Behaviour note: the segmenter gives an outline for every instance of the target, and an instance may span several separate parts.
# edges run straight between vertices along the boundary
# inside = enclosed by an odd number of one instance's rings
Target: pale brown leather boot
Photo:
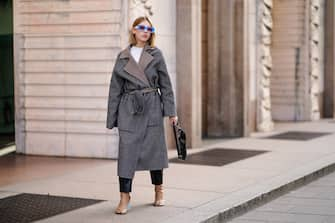
[[[126,214],[127,212],[130,208],[130,198],[131,198],[129,193],[121,192],[120,193],[120,201],[118,206],[115,211],[116,214]]]
[[[155,185],[155,200],[153,204],[155,206],[164,206],[165,204],[165,200],[163,198],[163,185]]]

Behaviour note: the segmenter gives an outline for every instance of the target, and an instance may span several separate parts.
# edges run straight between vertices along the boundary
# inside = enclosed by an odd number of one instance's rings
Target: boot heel
[[[115,210],[115,214],[121,214],[119,215],[127,214],[128,210],[132,209],[131,208],[130,200],[130,196],[129,195],[129,200],[126,208],[122,210],[117,209]]]
[[[157,197],[157,194],[160,193],[162,198],[163,196],[163,186],[161,185],[159,186],[155,186],[155,200],[153,204],[153,206],[159,207],[160,206],[164,206],[165,204],[165,200],[163,199],[157,199],[158,195]]]

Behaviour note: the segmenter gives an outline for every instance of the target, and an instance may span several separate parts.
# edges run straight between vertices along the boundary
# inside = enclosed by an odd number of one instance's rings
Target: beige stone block
[[[296,10],[302,7],[303,6],[305,6],[305,2],[303,1],[297,0],[299,1],[277,1],[275,2],[275,6],[276,8],[284,10],[285,9],[289,9]]]
[[[317,111],[319,110],[319,106],[318,95],[315,94],[314,96],[314,93],[311,97],[311,110],[313,111]]]
[[[319,58],[320,56],[320,44],[311,43],[310,45],[311,49],[311,57],[315,59]],[[317,62],[319,61],[315,60],[310,62],[314,63],[312,62],[317,63],[319,63]],[[313,30],[315,34],[316,32],[317,34],[318,30]],[[316,38],[315,41],[318,41]]]
[[[271,106],[270,97],[267,97],[267,98],[261,101],[261,104],[262,108],[267,109],[265,110],[270,110],[271,108]]]
[[[25,60],[63,60],[79,60],[85,63],[86,61],[107,60],[114,63],[118,52],[118,48],[106,47],[102,49],[98,47],[92,47],[92,49],[78,48],[73,49],[73,48],[46,49],[26,49],[24,56]],[[95,40],[98,41],[100,40]]]
[[[64,121],[60,120],[50,121],[52,120],[30,120],[26,121],[26,131],[47,132],[59,132],[63,133],[65,129],[65,126]]]
[[[172,36],[162,35],[157,38],[157,46],[162,50],[163,56],[166,62],[168,67],[168,71],[173,73],[175,72],[176,60],[176,56],[175,58],[176,52],[176,50],[169,44],[164,44],[167,43],[172,43],[175,41],[174,36]]]
[[[25,84],[29,85],[30,84],[44,84],[48,85],[53,84],[57,84],[61,85],[66,84],[81,84],[90,85],[88,84],[95,85],[109,85],[110,81],[110,75],[106,73],[107,74],[103,73],[89,74],[85,73],[79,74],[74,74],[70,73],[70,74],[59,73],[49,74],[51,73],[37,74],[31,74],[29,73],[25,75]]]
[[[270,78],[272,71],[272,70],[268,68],[269,67],[264,65],[267,65],[267,62],[266,64],[264,60],[264,64],[262,61],[262,65],[263,63],[261,70],[262,68],[262,75],[265,76],[261,78]],[[270,67],[270,64],[268,64],[269,65]]]
[[[176,13],[176,5],[175,1],[171,1],[151,0],[154,13],[152,17],[152,20],[154,24],[157,28],[157,32],[159,36],[162,35],[167,35],[171,37],[171,35],[175,35],[176,31],[175,27]]]
[[[270,78],[262,78],[261,82],[264,87],[270,87]]]
[[[321,118],[320,113],[318,110],[313,112],[312,111],[311,120],[320,120],[320,116]]]
[[[49,109],[35,108],[25,109],[26,113],[25,113],[27,121],[32,120],[58,120],[63,121],[65,118],[65,113],[64,109]]]
[[[270,89],[268,88],[262,88],[261,91],[261,97],[262,99],[270,97]]]
[[[26,85],[33,84],[63,84],[64,82],[64,74],[62,73],[44,74],[34,74],[29,73],[25,74],[25,78],[24,81]]]
[[[48,12],[80,12],[95,11],[99,11],[108,9],[113,10],[117,10],[121,9],[121,0],[90,0],[88,1],[30,1],[20,2],[18,5],[18,10],[22,12],[33,12],[37,13]]]
[[[121,11],[101,11],[89,12],[82,11],[84,12],[80,12],[72,13],[74,12],[52,13],[44,13],[22,14],[22,25],[43,25],[50,24],[54,25],[63,24],[80,24],[87,23],[85,24],[96,23],[113,23],[121,21]]]
[[[64,62],[64,70],[68,72],[111,72],[114,64],[106,62],[107,61],[88,61],[84,63],[81,61],[66,61],[68,62]]]
[[[104,97],[99,98],[101,97],[94,98],[96,97],[89,98],[81,97],[72,97],[68,96],[64,98],[64,103],[65,103],[64,107],[66,108],[83,109],[102,109],[106,110],[107,108],[107,96],[103,98]]]
[[[97,33],[93,35],[94,34],[84,34],[86,35],[80,34],[81,35],[75,34],[64,34],[57,35],[44,34],[34,35],[27,35],[26,39],[23,45],[25,49],[33,49],[40,48],[52,50],[49,48],[56,49],[82,49],[80,48],[90,49],[108,47],[113,47],[118,48],[120,45],[120,37],[118,33],[115,33],[111,35],[105,34],[101,34]]]
[[[27,131],[26,136],[26,153],[29,154],[51,155],[60,156],[64,156],[65,154],[65,137],[64,130],[60,133],[32,132]]]
[[[53,72],[57,71],[58,72],[62,72],[64,69],[64,62],[62,61],[26,61],[24,64],[24,68],[25,72]]]
[[[106,85],[91,86],[85,85],[79,86],[81,85],[67,85],[63,88],[65,88],[65,95],[68,96],[73,96],[88,97],[92,96],[93,97],[97,97],[102,96],[100,97],[105,97],[108,95],[108,91],[109,87],[106,83]]]
[[[28,72],[47,72],[45,73],[52,72],[105,72],[111,72],[113,65],[112,63],[107,63],[104,61],[89,61],[85,62],[79,61],[29,61],[25,62],[25,71]]]
[[[64,119],[67,121],[94,121],[105,122],[107,118],[107,113],[105,110],[101,110],[83,109],[67,109],[65,110],[65,114],[66,114]]]
[[[288,70],[290,69],[283,70],[286,72],[282,72],[284,71],[280,69],[274,69],[272,72],[272,73],[271,77],[286,78],[294,78],[294,71],[292,70]]]
[[[70,24],[72,25],[47,25],[43,26],[39,25],[33,26],[35,25],[29,26],[22,26],[22,32],[25,33],[35,34],[50,33],[54,34],[65,33],[109,33],[114,34],[120,32],[120,24],[90,24],[74,25]]]
[[[295,115],[295,111],[294,106],[287,105],[283,104],[279,105],[273,104],[272,107],[272,115],[274,120],[277,121],[289,121],[294,119]]]
[[[77,133],[82,134],[86,133],[87,134],[105,134],[106,132],[106,125],[105,121],[99,121],[101,122],[95,121],[66,121],[65,124],[65,131],[71,133]]]
[[[273,97],[272,96],[271,101],[273,105],[276,104],[278,106],[283,105],[290,106],[294,106],[296,103],[295,98],[287,97]]]
[[[289,33],[285,32],[286,33],[278,32],[275,30],[274,29],[273,34],[272,41],[273,45],[278,45],[278,43],[281,43],[286,42],[292,46],[292,45],[295,46],[301,43],[302,39],[303,40],[301,36],[294,32],[293,33]]]
[[[272,119],[267,119],[269,120],[263,120],[263,122],[259,124],[258,129],[258,131],[263,132],[268,132],[273,130],[274,126],[273,121],[272,123]]]
[[[290,83],[283,83],[286,85],[281,85],[277,83],[277,84],[271,86],[271,90],[274,91],[280,91],[295,92],[296,88],[294,81],[292,84],[292,82]]]
[[[100,158],[106,157],[106,135],[102,134],[101,135],[97,134],[72,134],[68,133],[66,136],[65,145],[66,143],[66,156],[92,157],[102,157]]]
[[[64,96],[65,90],[65,86],[63,85],[27,85],[25,88],[25,95],[28,96],[52,96]],[[44,101],[47,102],[47,100],[48,99],[44,98]]]
[[[109,87],[110,79],[109,75],[103,73],[99,74],[101,73],[97,74],[67,74],[65,77],[65,83],[68,84],[76,84],[81,85],[79,84],[84,84],[88,87],[90,87],[86,85],[108,85]]]
[[[63,109],[64,107],[64,98],[60,97],[52,97],[48,98],[44,97],[32,97],[26,96],[25,101],[25,107],[28,108],[54,108]]]
[[[60,36],[54,36],[56,37],[48,36],[46,39],[46,33],[45,36],[40,35],[40,36],[33,35],[33,36],[28,34],[22,46],[25,50],[29,49],[44,48],[63,48],[64,46],[64,37]]]

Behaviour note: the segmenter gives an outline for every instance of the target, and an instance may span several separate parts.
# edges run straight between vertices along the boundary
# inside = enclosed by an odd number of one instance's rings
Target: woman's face
[[[151,33],[147,30],[137,30],[134,28],[133,27],[132,32],[135,36],[137,42],[141,42],[144,43],[148,41],[151,35]],[[146,20],[145,20],[140,23],[137,25],[142,25],[146,26],[151,27],[150,23]]]

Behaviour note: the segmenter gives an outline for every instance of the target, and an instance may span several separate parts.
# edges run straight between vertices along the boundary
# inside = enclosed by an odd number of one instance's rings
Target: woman
[[[134,21],[130,32],[129,45],[118,54],[113,71],[110,84],[108,104],[107,123],[106,127],[110,129],[118,126],[119,134],[119,146],[118,169],[120,196],[120,202],[114,213],[121,214],[125,214],[129,208],[130,196],[132,181],[136,170],[150,170],[151,181],[155,186],[155,195],[154,206],[164,206],[163,193],[163,168],[168,168],[168,160],[163,121],[163,116],[168,116],[171,124],[177,123],[176,109],[172,87],[165,61],[161,52],[158,48],[154,46],[155,30],[150,20],[146,17],[139,17]]]

